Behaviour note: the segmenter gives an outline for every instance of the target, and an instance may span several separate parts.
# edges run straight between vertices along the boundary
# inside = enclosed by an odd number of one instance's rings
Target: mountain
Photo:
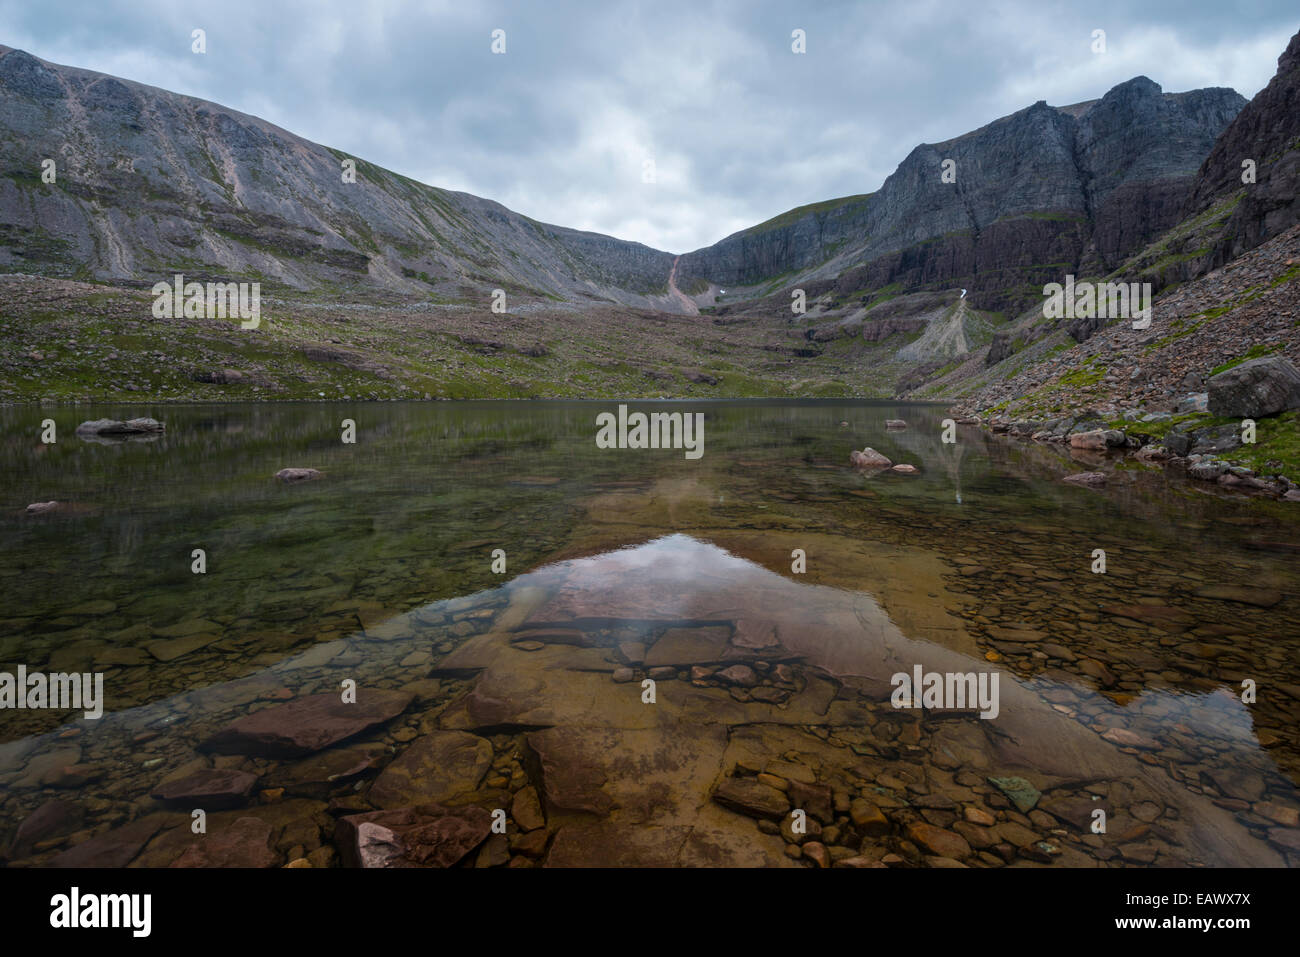
[[[0,45],[0,271],[44,278],[6,282],[8,314],[0,316],[0,396],[87,396],[86,382],[173,397],[306,396],[808,395],[970,394],[973,374],[1001,382],[1003,362],[1031,362],[1030,345],[1056,343],[1066,332],[1041,318],[1042,286],[1066,275],[1150,279],[1158,289],[1184,281],[1266,238],[1296,216],[1296,41],[1291,42],[1277,79],[1250,104],[1227,88],[1168,94],[1147,77],[1135,77],[1095,100],[1058,108],[1040,102],[951,140],[916,147],[876,191],[800,207],[681,256],[606,236],[538,222],[486,199],[422,184],[218,104],[39,59]],[[117,335],[124,323],[135,329],[145,291],[178,271],[195,280],[256,279],[283,304],[255,353],[225,327],[201,319],[148,331],[160,347],[148,356]],[[1260,156],[1258,185],[1235,186],[1240,152]],[[509,317],[484,309],[497,288],[507,291]],[[138,293],[99,301],[90,282]],[[76,331],[64,320],[69,300],[83,303]],[[807,313],[792,315],[791,290],[807,294]],[[56,161],[56,182],[43,181],[43,161]],[[1079,341],[1097,330],[1091,325],[1068,333]],[[75,331],[77,348],[58,349]]]
[[[1041,102],[952,140],[916,147],[876,193],[802,207],[681,257],[678,278],[767,292],[763,283],[780,276],[783,288],[799,285],[816,294],[896,286],[903,291],[961,286],[971,290],[971,300],[984,308],[1015,310],[1041,294],[1041,286],[1067,272],[1105,272],[1179,221],[1201,165],[1216,139],[1246,103],[1235,91],[1219,88],[1167,95],[1147,77],[1137,77],[1112,89],[1101,99],[1058,109]],[[943,181],[946,160],[954,161],[952,182]]]
[[[220,105],[90,71],[50,64],[20,50],[0,46],[0,269],[146,286],[179,270],[197,279],[231,276],[258,278],[278,286],[331,293],[375,292],[486,304],[494,287],[522,295],[575,301],[606,301],[676,311],[665,281],[674,257],[643,245],[534,221],[487,199],[427,186],[357,159],[355,183],[343,182],[346,155]],[[56,160],[56,183],[42,182],[42,160]]]
[[[1279,58],[1276,76],[1237,116],[1219,138],[1200,169],[1188,203],[1187,214],[1196,216],[1226,198],[1239,198],[1207,264],[1213,268],[1274,237],[1300,221],[1300,102],[1300,33],[1295,35]],[[1255,162],[1255,183],[1243,183],[1243,161]]]
[[[670,311],[692,311],[669,285],[673,255],[601,235],[538,223],[487,199],[426,186],[220,105],[93,72],[47,63],[22,51],[0,46],[0,267],[143,285],[183,267],[195,275],[258,275],[289,288],[327,292],[376,291],[448,301],[484,301],[490,288],[574,302],[604,301]],[[1177,221],[1195,175],[1215,139],[1245,102],[1225,88],[1170,95],[1140,76],[1087,103],[1057,109],[1042,102],[945,143],[917,146],[877,192],[801,207],[680,258],[675,284],[691,294],[721,286],[743,287],[731,296],[763,293],[762,285],[783,276],[824,289],[969,287],[976,304],[997,309],[1020,302],[1064,264],[1081,271],[1114,264]],[[57,183],[41,182],[41,161],[57,161]],[[940,181],[943,161],[955,161],[955,183]],[[342,165],[352,158],[357,182],[343,183]]]
[[[1224,424],[1206,411],[1205,391],[1210,377],[1253,359],[1269,357],[1300,363],[1300,161],[1300,36],[1297,32],[1279,59],[1276,76],[1225,127],[1194,176],[1181,211],[1181,220],[1103,277],[1115,281],[1150,281],[1155,291],[1150,325],[1137,330],[1125,319],[1082,323],[1045,320],[1041,308],[1029,308],[999,329],[987,348],[973,349],[963,361],[905,381],[903,390],[916,397],[957,399],[956,411],[1001,418],[1013,429],[1031,435],[1044,423],[1088,420],[1162,440],[1173,425],[1189,433]],[[1236,460],[1251,467],[1300,469],[1300,449],[1295,442],[1298,410],[1261,420],[1258,447],[1233,451]],[[1243,181],[1246,159],[1254,162],[1255,182]]]

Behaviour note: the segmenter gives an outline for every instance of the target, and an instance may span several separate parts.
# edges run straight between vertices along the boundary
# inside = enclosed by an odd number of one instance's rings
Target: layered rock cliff
[[[958,285],[972,289],[974,301],[988,308],[1015,308],[1063,272],[1105,273],[1179,220],[1199,167],[1218,135],[1246,103],[1235,91],[1217,88],[1170,95],[1144,76],[1114,87],[1100,100],[1057,109],[1041,102],[950,141],[916,147],[875,194],[801,208],[681,258],[681,274],[721,283],[755,285],[783,274],[819,292],[830,287],[842,293],[897,284],[903,289]]]
[[[1277,74],[1236,117],[1215,144],[1199,171],[1186,210],[1191,216],[1202,212],[1228,197],[1240,197],[1217,242],[1206,266],[1213,268],[1278,235],[1300,221],[1300,89],[1300,33],[1296,34],[1279,58]],[[1254,183],[1244,182],[1247,161],[1254,162]]]
[[[493,289],[578,301],[601,300],[675,310],[665,283],[673,257],[637,243],[536,222],[487,199],[431,187],[303,139],[262,120],[211,103],[86,70],[53,65],[19,50],[0,46],[0,269],[149,285],[179,270],[190,275],[258,278],[290,288],[337,293],[390,293],[487,304]],[[348,160],[355,163],[355,182],[345,182]]]
[[[577,303],[601,301],[691,313],[695,304],[668,287],[674,256],[643,245],[536,222],[487,199],[427,186],[219,105],[88,71],[46,63],[22,51],[0,48],[0,269],[148,286],[180,270],[198,279],[244,277],[329,295],[392,295],[485,304],[492,290]],[[975,308],[1015,313],[1065,273],[1097,275],[1113,269],[1184,216],[1203,160],[1245,101],[1226,88],[1167,95],[1147,77],[1136,77],[1097,100],[1057,109],[1041,102],[952,140],[916,147],[876,192],[801,207],[677,259],[677,288],[729,287],[729,299],[758,297],[797,284],[813,295],[965,287]],[[1291,126],[1272,120],[1279,156],[1262,165],[1258,198],[1240,209],[1242,235],[1260,234],[1295,213],[1284,184]],[[1201,171],[1206,196],[1223,187],[1232,158],[1226,152]],[[1278,85],[1268,116],[1295,102],[1295,79]],[[1247,137],[1262,120],[1247,117],[1240,125]],[[355,183],[342,175],[355,163]],[[42,178],[49,160],[56,179]]]

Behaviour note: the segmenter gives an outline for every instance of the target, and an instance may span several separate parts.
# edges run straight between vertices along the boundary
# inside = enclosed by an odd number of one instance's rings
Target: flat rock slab
[[[417,806],[345,816],[336,823],[335,840],[344,866],[370,868],[451,867],[460,861],[487,838],[491,831],[491,814],[479,807],[448,808],[435,804]]]
[[[596,726],[552,728],[528,734],[528,744],[538,757],[542,773],[542,792],[548,811],[585,812],[603,817],[615,811],[618,826],[626,828],[655,824],[695,825],[700,809],[708,805],[709,792],[719,771],[727,740],[726,727],[694,719],[655,728],[632,729]]]
[[[217,633],[202,633],[183,637],[152,642],[145,646],[148,653],[158,660],[164,662],[170,662],[218,641],[222,636]]]
[[[714,800],[731,810],[753,817],[778,821],[790,808],[790,801],[785,793],[754,778],[731,777],[724,780],[715,791]]]
[[[268,757],[300,757],[318,751],[391,720],[406,709],[414,696],[406,692],[376,689],[360,689],[355,704],[343,703],[337,693],[317,694],[259,711],[233,722],[204,741],[199,747],[200,751]]]
[[[777,649],[780,644],[775,623],[769,620],[741,618],[734,622],[735,631],[731,639],[732,645],[737,648],[750,650]]]
[[[211,830],[204,839],[193,843],[169,866],[180,868],[268,868],[277,866],[280,862],[279,855],[270,847],[274,829],[266,822],[256,817],[241,817],[228,826]]]
[[[468,795],[477,790],[492,764],[493,750],[487,739],[461,731],[436,731],[415,740],[377,777],[368,794],[371,803],[381,808],[388,809],[424,804],[443,804],[461,795]]]
[[[1089,472],[1078,473],[1063,477],[1061,481],[1071,484],[1094,488],[1103,487],[1108,481],[1106,473],[1093,471]]]
[[[275,474],[275,478],[286,483],[296,483],[321,479],[325,476],[321,471],[310,468],[295,468],[291,467],[281,469]]]
[[[245,803],[257,779],[257,775],[233,769],[206,768],[182,778],[165,783],[151,792],[151,796],[169,805],[208,810],[229,808]]]
[[[1022,814],[1026,814],[1035,807],[1041,797],[1041,793],[1028,781],[1020,777],[1011,776],[1007,777],[989,777],[988,781],[1000,790],[1018,809]]]
[[[1100,611],[1107,614],[1144,622],[1170,632],[1182,632],[1197,624],[1197,619],[1189,613],[1175,607],[1160,605],[1128,604],[1105,605]]]
[[[386,745],[376,742],[369,742],[344,747],[332,748],[280,767],[270,773],[265,780],[265,787],[283,787],[288,793],[321,798],[340,785],[352,780],[377,766],[387,754]]]
[[[173,818],[179,819],[178,815],[151,814],[76,845],[56,855],[49,863],[53,867],[92,868],[121,868],[127,866],[140,852],[146,843]]]
[[[173,625],[160,628],[152,629],[153,635],[158,638],[172,638],[187,637],[204,633],[218,633],[222,632],[222,626],[216,622],[202,618],[186,620]]]
[[[644,663],[646,667],[671,666],[681,666],[719,661],[724,657],[731,632],[730,626],[707,626],[698,628],[669,628],[646,653]]]
[[[56,798],[47,801],[24,819],[17,829],[9,857],[18,858],[26,856],[36,843],[55,835],[68,833],[80,827],[85,818],[85,811],[80,805],[64,799]]]
[[[692,829],[685,826],[658,826],[635,828],[617,828],[588,824],[570,824],[561,828],[556,835],[545,863],[545,867],[675,867]]]
[[[1264,608],[1271,608],[1282,600],[1281,592],[1270,589],[1236,585],[1218,585],[1201,588],[1194,593],[1197,597],[1242,603]]]

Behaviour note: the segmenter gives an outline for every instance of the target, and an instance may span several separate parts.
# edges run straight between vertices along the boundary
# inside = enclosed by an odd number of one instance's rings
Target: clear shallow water
[[[723,730],[722,745],[702,731],[689,762],[665,760],[663,787],[682,796],[630,819],[639,799],[613,770],[602,788],[621,809],[597,818],[604,847],[647,826],[715,835],[716,857],[685,841],[669,863],[764,862],[707,794],[738,765],[725,741],[737,725],[770,724],[777,755],[795,715],[853,758],[832,774],[826,755],[817,780],[903,802],[893,827],[906,840],[911,794],[942,795],[915,811],[945,830],[966,802],[988,800],[987,770],[1020,769],[1052,800],[1110,800],[1130,839],[1097,849],[1031,820],[1044,838],[1105,863],[1295,863],[1288,809],[1296,807],[1300,515],[1277,503],[1212,496],[1159,471],[1122,470],[1102,494],[1059,483],[1067,452],[963,430],[955,447],[940,444],[940,407],[832,402],[636,405],[706,413],[704,458],[690,462],[677,450],[598,450],[595,417],[616,402],[0,409],[0,670],[103,671],[108,717],[96,723],[53,711],[0,711],[0,826],[12,829],[51,798],[82,802],[85,818],[48,836],[34,864],[156,810],[147,795],[162,779],[192,766],[238,767],[259,777],[253,796],[287,774],[286,799],[314,820],[338,793],[262,757],[203,757],[194,746],[240,713],[335,686],[341,666],[368,688],[421,687],[402,719],[352,740],[383,747],[363,783],[436,729],[471,731],[492,741],[494,770],[477,783],[482,798],[532,785],[552,799],[549,850],[560,862],[595,863],[568,808],[532,758],[550,746],[537,729],[609,726],[625,750],[657,756],[668,731],[632,708],[641,686],[610,681],[613,668],[630,665],[621,643],[655,646],[686,621],[678,676],[654,719]],[[1001,669],[1012,700],[991,739],[978,721],[921,722],[889,711],[887,675],[918,662],[946,670]],[[692,662],[789,660],[798,672],[764,702],[688,674]],[[534,654],[516,652],[508,639],[537,598],[559,590],[578,602]],[[83,419],[151,414],[168,424],[156,441],[88,442],[72,434]],[[849,450],[868,445],[921,469],[919,476],[861,475],[846,467]],[[780,647],[738,652],[734,638],[751,619],[774,627]],[[1271,608],[1198,593],[1219,584],[1277,592]],[[271,477],[284,466],[321,468],[325,480],[287,487]],[[472,713],[475,693],[510,706],[491,721]],[[559,750],[600,762],[600,748],[580,735]],[[23,515],[27,502],[63,502],[52,516]],[[40,421],[56,419],[60,441],[41,445]],[[835,706],[803,710],[825,682]],[[191,573],[191,549],[206,549],[208,573]],[[357,444],[339,442],[343,418],[357,421]],[[793,548],[807,553],[807,573],[791,573]],[[1107,574],[1091,573],[1095,548],[1107,551]],[[1239,700],[1244,678],[1259,687],[1255,704]],[[495,548],[506,551],[506,574],[491,570]],[[886,433],[883,420],[902,417],[910,429]],[[493,635],[514,655],[493,658]],[[1067,754],[1087,775],[1057,766]],[[327,817],[314,840],[330,844]]]

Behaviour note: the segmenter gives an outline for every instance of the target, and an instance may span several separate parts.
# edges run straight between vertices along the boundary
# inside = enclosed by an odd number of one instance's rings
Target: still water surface
[[[199,767],[244,770],[258,779],[243,801],[270,822],[276,862],[311,852],[328,864],[333,817],[435,798],[489,805],[536,786],[548,811],[547,843],[510,839],[510,862],[587,863],[626,863],[783,863],[782,840],[708,798],[721,781],[788,752],[806,755],[815,779],[849,800],[871,798],[891,819],[889,835],[848,824],[828,836],[870,858],[898,849],[910,863],[955,855],[969,864],[1295,864],[1300,676],[1300,508],[1210,493],[1160,470],[1120,467],[1103,493],[1061,484],[1060,475],[1110,462],[964,429],[953,446],[940,443],[942,407],[833,401],[634,404],[633,408],[705,412],[705,452],[597,449],[596,416],[616,403],[321,404],[0,409],[0,671],[102,672],[106,718],[91,722],[69,711],[0,711],[0,831],[9,833],[52,799],[79,806],[8,856],[37,865],[151,814],[162,830],[120,863],[169,863],[169,817],[151,792]],[[365,772],[332,779],[277,758],[196,751],[209,734],[245,713],[339,687],[340,678],[415,695],[404,714],[320,753],[364,758]],[[943,671],[999,670],[1006,705],[993,721],[892,711],[889,676],[917,664]],[[479,734],[491,747],[466,780],[377,801],[368,790],[386,765],[453,732]],[[83,419],[143,415],[164,420],[167,433],[148,441],[89,441],[73,434]],[[920,469],[918,475],[860,474],[847,467],[849,451],[867,446]],[[608,762],[595,802],[566,799],[565,766]],[[657,660],[678,671],[647,712],[640,683]],[[736,662],[755,665],[759,686],[730,686],[706,673]],[[1022,808],[988,777],[1020,776],[1042,803]],[[963,818],[965,806],[987,807],[1004,829],[988,841]],[[968,847],[927,846],[917,823],[967,835]],[[325,479],[287,487],[272,478],[281,467],[320,468]],[[662,752],[678,723],[702,729],[686,755]],[[654,758],[662,766],[661,801],[640,793]],[[611,763],[610,748],[648,760],[634,774]],[[1094,835],[1090,803],[1108,808],[1110,828]],[[60,501],[52,515],[24,515],[28,502]],[[45,417],[57,421],[58,443],[38,441]],[[345,418],[356,420],[356,444],[339,441]],[[193,573],[194,549],[205,551],[206,573]],[[446,761],[435,746],[421,774]],[[887,418],[906,419],[906,431],[885,431]]]

